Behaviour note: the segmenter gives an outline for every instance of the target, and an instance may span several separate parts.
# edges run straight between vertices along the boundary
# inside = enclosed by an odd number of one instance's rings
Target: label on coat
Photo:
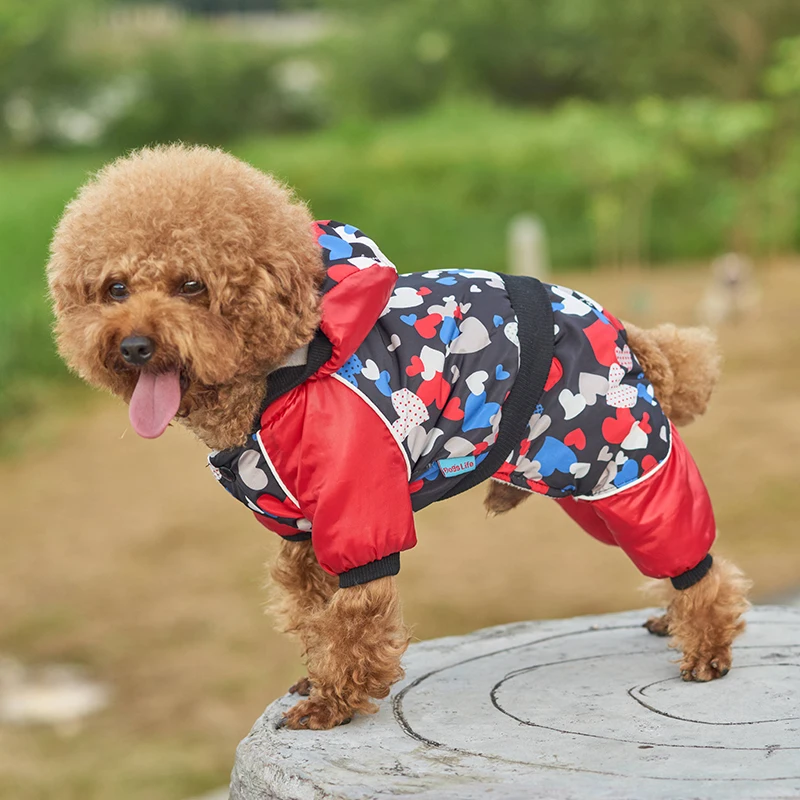
[[[474,456],[464,456],[444,459],[440,459],[437,463],[443,476],[447,478],[460,476],[476,469],[476,461]]]

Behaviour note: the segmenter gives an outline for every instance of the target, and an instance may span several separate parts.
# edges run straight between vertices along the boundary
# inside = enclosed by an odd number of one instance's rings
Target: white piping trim
[[[302,511],[297,500],[282,480],[279,475],[267,452],[259,431],[256,435],[261,451],[270,469],[279,485],[286,495],[289,500],[296,506],[299,511]]]
[[[605,499],[625,491],[648,480],[653,476],[666,464],[672,453],[673,447],[673,432],[671,426],[670,433],[669,451],[661,462],[660,462],[651,470],[635,480],[620,487],[616,487],[612,490],[594,495],[585,495],[575,496],[575,499],[592,502],[592,501]]]
[[[509,481],[495,477],[493,474],[489,479],[494,481],[499,484],[504,486],[508,486],[523,492],[530,494],[538,494],[542,496],[548,496],[541,493],[536,492],[528,487],[521,487]]]
[[[376,413],[379,418],[385,425],[396,442],[403,456],[407,469],[407,477],[409,481],[411,477],[411,467],[409,459],[402,441],[388,420],[371,400],[356,386],[346,379],[336,373],[332,373],[330,377],[335,379],[356,393]]]
[[[658,472],[670,457],[672,453],[673,439],[672,423],[670,423],[671,427],[671,432],[668,452],[662,461],[658,463],[656,467],[644,475],[635,480],[620,487],[616,487],[612,490],[596,495],[564,495],[560,497],[537,492],[527,487],[521,487],[508,481],[491,476],[489,478],[503,485],[510,486],[521,491],[554,499],[562,499],[568,497],[572,497],[576,500],[586,501],[590,502],[607,498],[615,495],[646,481]]]

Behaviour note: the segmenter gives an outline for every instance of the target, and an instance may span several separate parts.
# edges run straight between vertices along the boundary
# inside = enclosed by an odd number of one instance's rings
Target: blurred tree
[[[20,140],[35,143],[38,139],[38,124],[32,108],[33,98],[43,92],[68,96],[77,90],[81,80],[75,75],[66,44],[66,38],[72,21],[100,6],[105,0],[76,0],[68,4],[55,0],[38,0],[32,3],[25,0],[0,0],[0,122],[0,141],[7,138],[16,126]]]
[[[362,80],[366,101],[383,108],[390,102],[397,84],[400,109],[409,107],[409,72],[419,77],[411,81],[418,94],[418,105],[425,105],[445,85],[487,93],[505,102],[545,104],[576,96],[607,100],[630,100],[647,93],[671,97],[686,95],[712,95],[728,100],[763,98],[762,77],[775,42],[792,31],[800,32],[800,4],[795,0],[672,0],[668,3],[654,3],[649,0],[414,0],[385,0],[380,4],[367,0],[328,0],[331,8],[349,14],[357,48],[341,58],[361,65],[347,73]],[[385,81],[383,94],[375,86],[379,78]],[[436,39],[438,48],[426,45]]]

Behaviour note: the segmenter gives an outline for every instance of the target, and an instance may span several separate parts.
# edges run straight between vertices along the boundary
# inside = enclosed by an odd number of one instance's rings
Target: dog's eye
[[[186,296],[195,296],[205,291],[206,287],[201,281],[195,280],[188,280],[181,285],[179,289],[179,294]]]
[[[121,282],[115,282],[110,284],[107,291],[109,296],[113,299],[119,301],[123,301],[129,297],[129,291],[126,285]]]

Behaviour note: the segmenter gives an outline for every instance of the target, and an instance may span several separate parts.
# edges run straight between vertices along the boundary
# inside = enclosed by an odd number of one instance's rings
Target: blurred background
[[[302,674],[297,649],[264,616],[263,568],[276,544],[209,478],[203,448],[179,429],[152,443],[134,437],[123,404],[87,390],[67,374],[54,353],[43,271],[49,238],[63,206],[92,171],[133,147],[175,140],[219,145],[294,185],[319,216],[361,226],[404,271],[457,266],[529,272],[584,290],[618,314],[640,324],[705,322],[717,327],[726,355],[725,375],[708,415],[685,432],[715,499],[721,536],[718,551],[733,557],[755,579],[757,600],[791,599],[800,593],[800,495],[796,487],[800,446],[800,260],[800,5],[794,0],[344,0],[176,0],[150,4],[115,0],[0,0],[0,750],[1,799],[185,800],[225,785],[236,745],[266,705]],[[418,515],[419,547],[405,555],[401,581],[407,616],[420,639],[511,621],[647,606],[640,576],[622,554],[581,534],[553,505],[537,497],[506,518],[484,521],[479,491]]]

